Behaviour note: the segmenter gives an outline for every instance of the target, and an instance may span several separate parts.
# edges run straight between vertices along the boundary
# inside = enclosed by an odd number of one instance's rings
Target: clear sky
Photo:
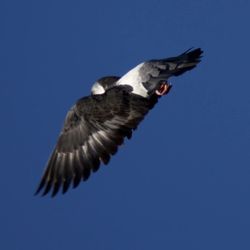
[[[250,2],[246,0],[231,1],[177,0],[75,1],[29,1],[3,0],[0,4],[0,107],[1,111],[0,134],[1,163],[0,202],[0,249],[9,250],[64,250],[73,249],[96,250],[150,250],[154,249],[189,250],[250,249],[250,83],[249,78],[250,36],[249,32],[250,14]],[[121,75],[144,60],[178,55],[190,47],[201,47],[204,51],[203,61],[197,68],[180,77],[171,79],[174,86],[170,94],[164,97],[141,124],[131,140],[126,142],[112,159],[108,166],[104,166],[86,182],[77,188],[55,198],[33,196],[47,160],[53,148],[67,111],[78,98],[89,94],[92,83],[103,75]]]

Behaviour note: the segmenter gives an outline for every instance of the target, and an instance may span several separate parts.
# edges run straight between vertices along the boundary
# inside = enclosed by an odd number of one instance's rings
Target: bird
[[[95,172],[99,169],[101,164],[108,164],[112,155],[116,153],[119,146],[123,144],[125,139],[130,139],[134,130],[136,130],[139,124],[144,118],[147,113],[152,109],[161,97],[169,93],[173,85],[167,80],[173,76],[178,76],[196,67],[201,60],[203,52],[200,48],[192,48],[175,57],[149,60],[141,63],[120,77],[116,76],[110,76],[102,77],[93,84],[90,95],[80,98],[67,113],[64,123],[55,147],[48,161],[37,189],[35,195],[40,194],[43,196],[50,193],[53,198],[60,190],[63,194],[67,192],[70,187],[75,188],[83,181],[87,180],[91,174]]]

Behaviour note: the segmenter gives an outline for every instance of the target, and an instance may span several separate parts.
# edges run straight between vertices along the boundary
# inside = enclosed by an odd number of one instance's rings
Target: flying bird
[[[160,97],[167,94],[170,90],[172,86],[167,80],[173,76],[178,76],[189,70],[193,69],[200,62],[203,51],[199,48],[189,50],[176,57],[155,60],[151,60],[141,63],[121,77],[113,76],[103,77],[95,82],[91,90],[91,95],[79,99],[73,107],[67,113],[64,124],[56,145],[49,159],[39,185],[35,194],[42,192],[42,196],[51,192],[52,197],[56,195],[61,188],[64,194],[72,184],[73,189],[78,186],[81,181],[87,180],[92,172],[96,172],[99,168],[101,163],[108,164],[110,159],[117,151],[119,145],[123,144],[125,138],[130,139],[133,132],[144,118],[147,113],[154,107]]]

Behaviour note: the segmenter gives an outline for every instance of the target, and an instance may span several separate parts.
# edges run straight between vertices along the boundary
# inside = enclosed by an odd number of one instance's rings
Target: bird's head
[[[110,76],[106,77],[103,77],[96,81],[93,85],[91,89],[91,94],[93,95],[97,95],[104,94],[106,91],[107,90],[115,86],[116,82],[120,79],[120,77],[114,76]]]

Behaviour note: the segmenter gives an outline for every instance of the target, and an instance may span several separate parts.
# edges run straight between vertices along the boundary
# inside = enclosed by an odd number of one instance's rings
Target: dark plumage
[[[36,195],[43,190],[43,195],[46,195],[52,189],[52,196],[56,195],[61,187],[64,194],[72,183],[73,188],[78,186],[80,182],[88,179],[91,173],[98,170],[101,163],[108,164],[110,158],[118,151],[118,146],[122,144],[125,138],[130,139],[133,131],[143,119],[148,112],[157,103],[159,96],[169,91],[171,86],[167,83],[167,79],[171,76],[177,76],[195,67],[200,60],[201,50],[196,48],[196,50],[188,51],[179,56],[160,60],[151,60],[139,65],[120,78],[115,76],[102,78],[95,83],[92,88],[92,95],[82,98],[71,108],[66,117],[63,129],[60,134],[55,148],[49,160],[43,176],[36,192]]]

